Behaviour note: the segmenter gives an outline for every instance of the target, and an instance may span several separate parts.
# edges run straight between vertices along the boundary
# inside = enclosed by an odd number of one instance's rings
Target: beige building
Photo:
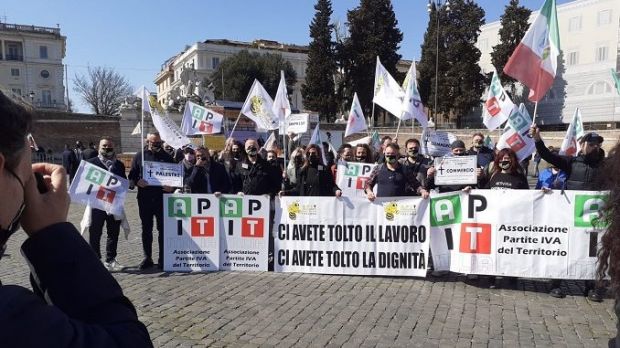
[[[16,97],[31,103],[38,108],[57,109],[66,110],[65,100],[64,69],[62,60],[65,56],[66,44],[66,37],[62,36],[59,28],[37,27],[39,26],[0,23],[0,86],[6,93],[10,92]]]
[[[620,121],[620,97],[616,92],[610,71],[619,68],[620,46],[620,0],[577,0],[557,6],[560,43],[563,59],[558,65],[558,72],[553,87],[539,104],[538,109],[537,123],[544,124],[570,123],[576,106],[580,108],[585,123],[598,123],[602,128],[613,127]],[[482,53],[480,64],[484,74],[493,70],[490,53],[499,42],[500,21],[495,21],[482,27],[477,44]],[[530,23],[536,18],[537,10],[530,16]],[[560,75],[561,68],[565,68],[564,73]]]
[[[305,82],[305,77],[308,47],[284,44],[267,40],[256,40],[252,42],[241,42],[222,39],[223,40],[208,40],[188,46],[181,52],[164,63],[160,72],[156,77],[154,81],[157,87],[158,101],[163,105],[167,105],[169,101],[178,95],[184,93],[182,80],[188,80],[183,75],[184,71],[193,67],[198,81],[210,76],[218,67],[223,60],[243,50],[250,52],[280,54],[286,60],[290,62],[297,74],[297,81],[293,90],[289,92],[291,96],[291,106],[299,110],[303,110],[303,105],[301,93],[301,87]],[[223,97],[218,95],[216,99],[226,99],[225,94]]]

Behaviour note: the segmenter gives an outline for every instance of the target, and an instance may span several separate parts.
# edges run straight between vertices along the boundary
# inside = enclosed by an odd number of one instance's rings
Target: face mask
[[[246,152],[249,156],[254,157],[257,155],[257,151],[256,147],[252,147],[254,146],[248,148],[247,147]]]
[[[416,157],[418,153],[418,150],[416,149],[409,149],[407,152],[408,156],[411,157]]]
[[[478,143],[474,143],[474,148],[478,149],[482,147],[483,145],[483,143],[481,142],[476,142]]]
[[[599,150],[597,149],[595,149],[585,156],[586,161],[591,162],[596,162],[599,158]]]
[[[385,159],[386,163],[393,164],[397,161],[396,157],[392,155],[385,155]]]
[[[160,142],[153,142],[152,144],[151,142],[151,147],[152,151],[157,152],[158,152],[162,150],[162,143]]]
[[[506,170],[510,168],[511,166],[511,165],[510,161],[500,161],[499,166],[501,169]]]
[[[107,158],[109,159],[114,157],[115,153],[113,148],[104,148],[100,150],[99,153],[102,157]]]
[[[316,154],[313,154],[309,155],[308,159],[310,163],[314,165],[317,164],[318,164],[319,160],[318,156]]]
[[[19,229],[20,225],[19,222],[25,208],[25,202],[22,202],[19,209],[14,217],[11,221],[6,229],[1,227],[0,228],[0,259],[2,256],[6,248],[6,243],[11,235],[15,233]],[[21,179],[11,170],[5,168],[12,176],[16,178],[19,183],[24,191],[25,191],[24,185]]]
[[[185,154],[185,158],[188,162],[193,163],[194,163],[196,158],[195,159],[195,155],[191,154]]]

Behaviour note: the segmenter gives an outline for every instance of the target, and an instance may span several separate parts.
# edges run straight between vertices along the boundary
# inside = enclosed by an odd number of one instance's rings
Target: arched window
[[[612,92],[612,87],[608,82],[604,81],[599,81],[592,83],[586,90],[586,95],[591,95],[608,94]]]

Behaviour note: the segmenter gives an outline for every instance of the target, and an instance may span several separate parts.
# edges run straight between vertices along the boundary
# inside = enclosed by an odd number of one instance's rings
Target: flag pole
[[[395,139],[398,139],[398,136],[401,123],[402,119],[399,118],[399,120],[395,136]]]
[[[537,114],[537,111],[538,101],[536,101],[535,104],[534,112],[532,120],[532,125],[536,124],[535,123],[536,118]]]
[[[232,138],[233,135],[239,120],[241,115],[241,112],[240,112],[234,124],[230,134],[229,137],[230,138]]]
[[[144,109],[144,103],[142,103],[141,122],[140,127],[141,125],[141,160],[142,170],[144,170],[144,146],[145,148],[144,139],[144,115],[146,111]],[[143,92],[143,98],[147,98],[146,93]],[[147,99],[147,103],[149,102],[148,99]]]
[[[373,101],[372,105],[371,120],[371,126],[374,131],[374,118],[375,108],[375,104]]]

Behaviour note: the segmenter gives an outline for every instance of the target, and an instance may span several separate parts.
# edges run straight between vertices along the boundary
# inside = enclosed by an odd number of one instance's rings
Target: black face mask
[[[396,163],[397,159],[396,160],[396,156],[390,155],[385,155],[385,162],[391,164],[392,164]]]
[[[160,142],[153,142],[155,143],[151,143],[151,150],[154,152],[160,152],[162,149],[162,143]]]
[[[246,149],[246,154],[247,152],[248,156],[254,157],[257,156],[257,152],[258,154],[256,147],[253,147],[253,146]]]
[[[411,158],[417,157],[418,153],[418,149],[410,149],[407,151],[408,157],[413,157]]]
[[[112,148],[104,148],[99,151],[100,155],[106,158],[113,158],[115,154],[114,149]]]
[[[1,227],[0,228],[0,258],[2,257],[6,248],[6,243],[11,235],[15,233],[19,229],[20,225],[20,220],[22,215],[25,208],[25,200],[21,205],[16,214],[6,229]],[[25,192],[25,187],[22,181],[11,169],[5,168],[11,175],[15,177],[21,186]]]
[[[504,170],[506,170],[510,168],[511,166],[511,162],[509,161],[500,161],[499,163],[499,167]]]
[[[589,154],[585,155],[585,160],[590,163],[598,161],[600,156],[599,151],[599,149],[593,149]]]
[[[317,155],[315,154],[313,154],[309,156],[308,159],[311,165],[317,165],[319,163],[319,159]]]

